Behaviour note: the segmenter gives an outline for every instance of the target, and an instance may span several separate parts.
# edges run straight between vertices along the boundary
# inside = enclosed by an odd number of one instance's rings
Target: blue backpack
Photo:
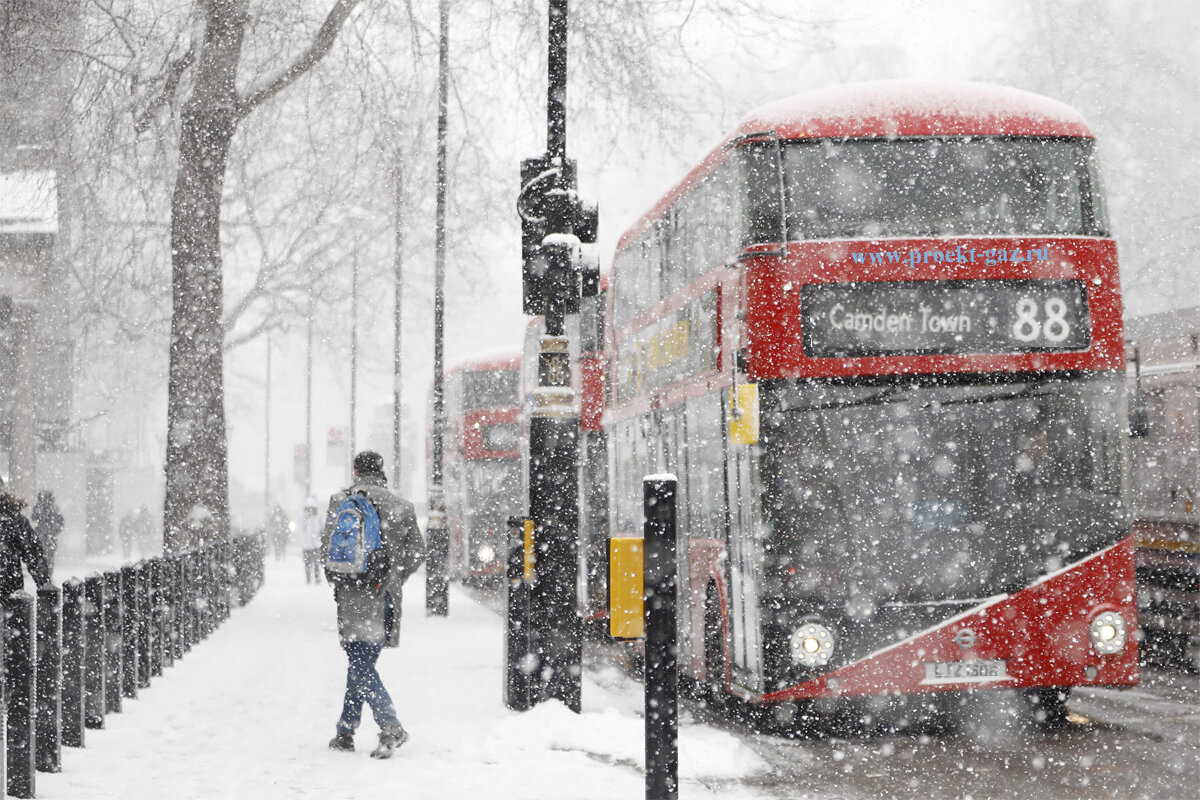
[[[334,526],[325,565],[327,577],[333,583],[373,583],[378,581],[386,567],[386,555],[382,548],[381,525],[378,513],[370,499],[364,495],[348,493],[337,509]]]

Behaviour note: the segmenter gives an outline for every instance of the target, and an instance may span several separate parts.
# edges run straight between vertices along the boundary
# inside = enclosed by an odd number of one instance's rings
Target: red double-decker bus
[[[1133,544],[1127,505],[1127,439],[1121,304],[1115,243],[1110,235],[1091,133],[1080,113],[1054,100],[1007,88],[963,83],[877,82],[804,94],[755,110],[621,238],[615,257],[610,306],[611,391],[604,418],[611,449],[611,534],[641,532],[641,475],[668,471],[679,476],[680,672],[719,699],[733,695],[787,717],[823,698],[911,695],[935,709],[971,689],[1022,689],[1049,722],[1066,720],[1066,696],[1072,686],[1133,684],[1138,680]]]
[[[514,354],[466,360],[445,373],[444,495],[450,543],[449,576],[462,580],[498,579],[503,575],[508,517],[519,513],[525,504],[521,497],[521,462],[520,357]]]

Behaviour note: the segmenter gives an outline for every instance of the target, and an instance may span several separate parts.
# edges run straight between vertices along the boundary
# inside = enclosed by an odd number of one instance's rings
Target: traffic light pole
[[[538,382],[530,421],[529,518],[533,521],[534,567],[529,587],[530,659],[526,658],[532,702],[556,698],[578,713],[581,707],[582,628],[577,587],[579,563],[579,418],[571,382],[570,344],[566,334],[566,314],[577,313],[581,292],[595,292],[599,279],[584,266],[580,244],[596,242],[597,212],[576,197],[575,163],[566,157],[567,0],[549,0],[547,127],[547,154],[522,161],[518,211],[522,219],[523,305],[526,315],[544,315],[545,329],[538,358]],[[510,683],[520,678],[509,674]]]

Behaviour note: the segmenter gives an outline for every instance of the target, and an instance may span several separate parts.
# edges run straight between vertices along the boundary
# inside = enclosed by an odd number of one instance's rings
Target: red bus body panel
[[[521,409],[516,406],[502,409],[477,409],[467,410],[463,412],[462,444],[463,458],[467,460],[490,459],[517,459],[521,457],[520,449],[490,451],[483,448],[483,430],[490,425],[508,423],[518,424],[521,420]]]
[[[1123,328],[1116,245],[1111,239],[1079,237],[971,238],[790,243],[786,258],[758,257],[745,262],[748,375],[754,380],[776,378],[851,377],[874,375],[1063,371],[1093,369],[1124,370]],[[995,354],[814,358],[805,356],[801,336],[800,287],[813,283],[846,283],[856,281],[944,281],[957,279],[1080,279],[1086,282],[1092,342],[1087,351]],[[869,253],[881,251],[957,251],[960,246],[968,258],[972,250],[977,255],[975,264],[865,265],[853,262],[851,253]],[[1009,252],[1049,248],[1049,259],[985,265],[981,252],[1001,248]]]
[[[1137,619],[1135,607],[1134,540],[1130,537],[1059,572],[1048,575],[1019,592],[994,599],[976,609],[806,683],[764,695],[763,702],[860,694],[879,694],[891,692],[952,691],[982,688],[1009,688],[1089,685],[1133,685],[1139,681],[1138,648],[1130,644],[1113,656],[1098,656],[1090,645],[1089,626],[1094,616],[1104,611],[1120,612],[1126,624],[1128,640],[1136,641]],[[1001,658],[1007,662],[1007,680],[926,683],[925,663]],[[955,642],[955,633],[966,627],[978,635],[976,646],[966,651]],[[1091,679],[1084,672],[1089,666],[1097,670]]]

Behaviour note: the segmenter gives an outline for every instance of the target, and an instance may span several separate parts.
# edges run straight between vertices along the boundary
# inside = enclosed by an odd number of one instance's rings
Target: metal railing
[[[106,714],[121,713],[123,699],[136,699],[138,693],[227,620],[233,607],[247,604],[263,584],[265,543],[263,535],[244,535],[182,554],[152,558],[82,579],[70,578],[60,587],[51,585],[38,589],[36,597],[21,590],[3,599],[3,693],[5,746],[0,748],[1,784],[10,796],[35,798],[36,772],[61,772],[61,747],[84,747],[86,729],[104,729]]]

